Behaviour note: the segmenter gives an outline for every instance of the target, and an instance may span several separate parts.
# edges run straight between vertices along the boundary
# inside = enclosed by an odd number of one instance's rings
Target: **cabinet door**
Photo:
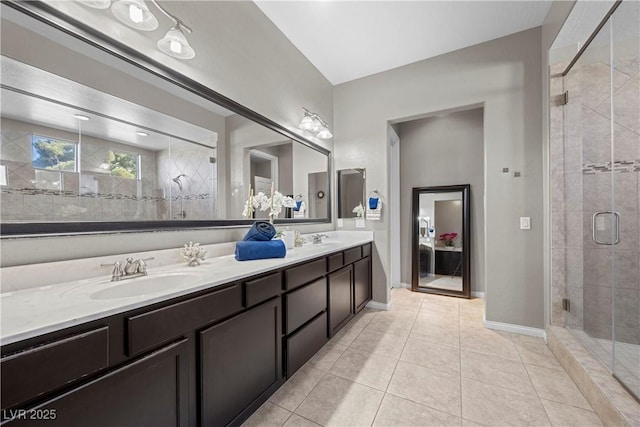
[[[282,377],[280,299],[276,298],[219,324],[200,332],[201,394],[202,426],[223,426],[231,423],[238,424],[256,408],[280,382]]]
[[[188,339],[183,339],[136,361],[23,412],[7,410],[3,412],[3,418],[14,418],[7,425],[15,426],[80,427],[88,426],[97,427],[144,426],[189,426]]]
[[[371,298],[371,275],[370,258],[365,258],[354,263],[354,294],[356,313],[362,309]]]
[[[350,320],[353,315],[353,279],[353,271],[351,265],[329,275],[329,326],[331,337],[345,324]]]

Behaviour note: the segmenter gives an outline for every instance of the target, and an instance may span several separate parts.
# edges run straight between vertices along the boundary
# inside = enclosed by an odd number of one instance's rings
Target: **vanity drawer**
[[[299,266],[288,269],[285,273],[286,277],[285,286],[286,290],[290,290],[306,283],[308,283],[324,275],[327,270],[327,261],[323,258],[318,260],[309,262]]]
[[[371,245],[370,243],[362,246],[362,256],[365,257],[370,256],[371,254]]]
[[[289,378],[328,341],[327,332],[327,316],[326,312],[320,315],[300,330],[290,337],[287,341],[286,375]]]
[[[286,334],[291,333],[313,317],[326,309],[327,305],[327,283],[326,278],[322,278],[314,282],[285,295],[286,309]]]
[[[362,251],[361,247],[357,247],[349,249],[348,249],[344,251],[344,264],[346,265],[350,264],[359,259],[362,257]]]
[[[105,326],[91,331],[75,335],[5,357],[0,361],[1,377],[2,408],[5,409],[59,388],[75,380],[108,367],[109,363],[109,327]]]
[[[128,355],[133,355],[151,349],[184,333],[225,317],[242,310],[242,287],[238,284],[205,295],[125,319],[128,335]]]
[[[282,290],[282,276],[280,272],[245,282],[245,292],[246,306],[247,308],[269,299],[280,294]]]
[[[344,257],[342,252],[331,255],[329,256],[328,257],[328,270],[331,271],[341,268],[344,264]]]

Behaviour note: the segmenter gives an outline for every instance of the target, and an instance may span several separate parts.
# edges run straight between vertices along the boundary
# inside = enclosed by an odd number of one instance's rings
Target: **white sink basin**
[[[74,289],[75,293],[85,293],[90,299],[99,300],[104,300],[136,297],[169,291],[173,289],[177,290],[186,286],[196,283],[201,276],[200,274],[181,272],[175,273],[166,273],[159,275],[150,275],[114,282],[109,282],[102,284],[85,285],[81,287]],[[98,287],[99,289],[92,291],[90,287]]]

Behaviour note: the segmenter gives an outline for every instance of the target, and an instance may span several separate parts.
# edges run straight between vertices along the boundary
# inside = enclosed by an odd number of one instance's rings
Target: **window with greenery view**
[[[66,141],[44,136],[36,135],[32,135],[32,164],[34,168],[72,172],[77,172],[77,143]]]
[[[124,178],[135,179],[140,179],[139,168],[140,158],[140,154],[109,150],[109,168],[112,175]]]

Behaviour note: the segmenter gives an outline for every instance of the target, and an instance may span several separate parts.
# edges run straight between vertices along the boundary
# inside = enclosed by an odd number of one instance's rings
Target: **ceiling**
[[[214,132],[147,108],[104,93],[64,78],[3,56],[0,62],[3,88],[0,93],[2,116],[8,118],[72,132],[78,132],[79,123],[74,114],[86,115],[91,120],[82,122],[82,134],[144,148],[155,151],[166,149],[181,141],[192,141],[215,148],[218,136]],[[135,131],[144,131],[148,136],[139,136]]]
[[[289,1],[255,0],[256,4],[283,33],[331,83],[335,85],[432,57],[542,25],[552,1],[338,1]]]

